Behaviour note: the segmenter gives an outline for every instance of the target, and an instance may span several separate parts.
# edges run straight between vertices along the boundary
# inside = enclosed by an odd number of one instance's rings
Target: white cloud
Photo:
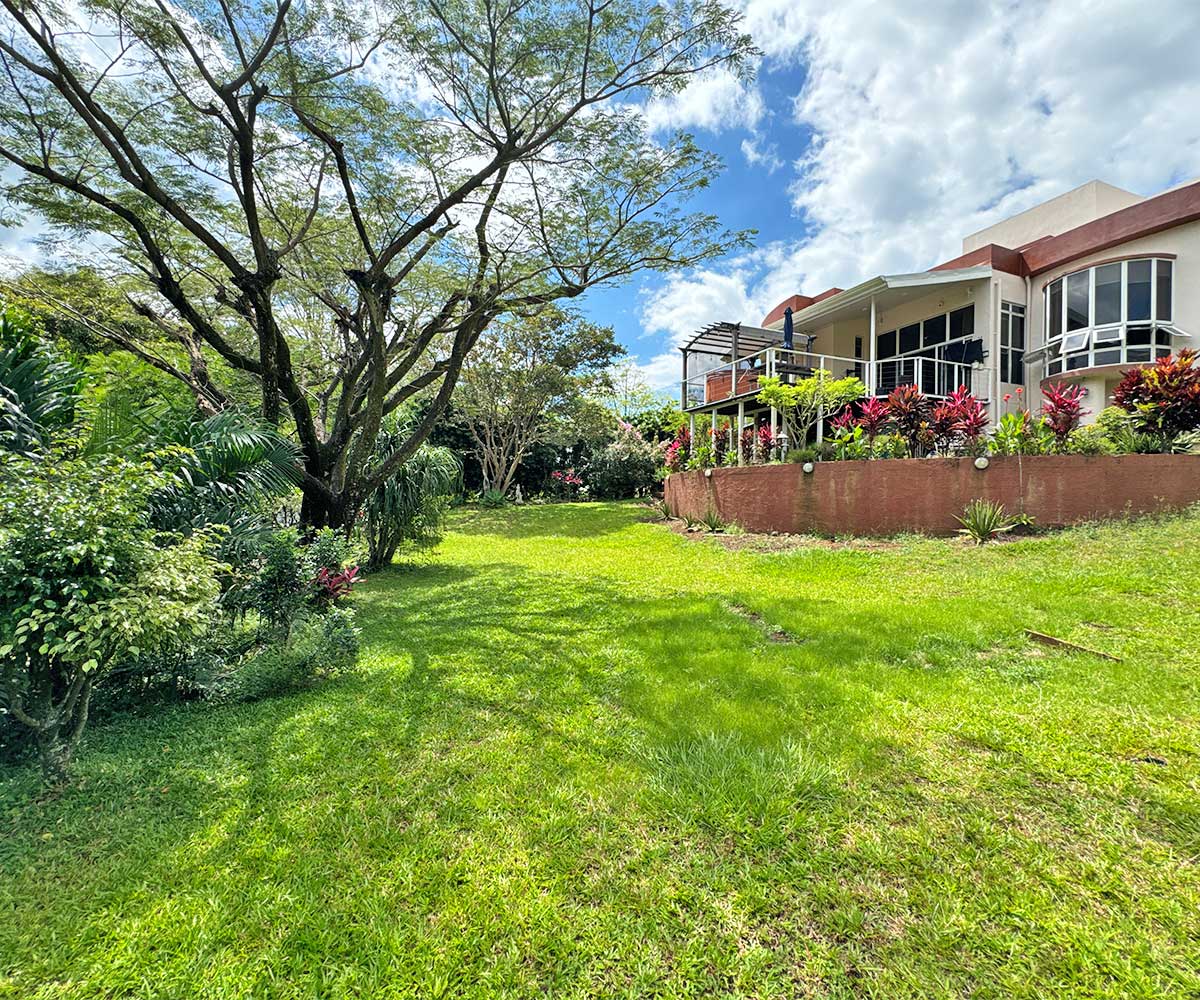
[[[768,174],[772,174],[784,165],[783,160],[779,157],[777,144],[765,142],[759,135],[741,141],[741,150],[748,163],[752,166],[762,166],[767,170]]]
[[[762,119],[765,110],[763,100],[755,85],[745,83],[724,68],[707,72],[695,79],[680,93],[651,101],[643,110],[646,127],[651,134],[678,129],[701,129],[716,133],[731,128],[754,128]]]
[[[790,185],[778,198],[796,213],[796,240],[763,247],[718,267],[669,279],[662,295],[643,303],[645,327],[674,337],[714,319],[760,320],[764,312],[789,294],[849,285],[876,274],[925,268],[961,253],[961,237],[1095,177],[1146,195],[1200,174],[1200,76],[1195,67],[1195,39],[1200,36],[1200,6],[1192,0],[1165,0],[1137,5],[1115,0],[1091,3],[997,0],[981,6],[945,0],[930,3],[805,0],[745,0],[746,26],[765,55],[767,70],[803,63],[805,83],[788,108],[767,108],[755,113],[765,124],[742,149],[749,160],[784,141],[769,127],[790,113],[793,124],[815,135],[806,149],[784,148],[796,159]]]

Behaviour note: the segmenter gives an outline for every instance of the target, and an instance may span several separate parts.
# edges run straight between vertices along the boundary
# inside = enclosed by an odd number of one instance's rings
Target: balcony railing
[[[990,369],[932,358],[897,358],[874,362],[801,350],[772,347],[690,377],[682,383],[681,403],[684,410],[697,410],[724,405],[730,401],[751,401],[758,395],[760,377],[775,376],[788,383],[811,376],[815,370],[827,370],[835,379],[851,375],[858,377],[877,395],[885,395],[899,385],[915,384],[928,396],[939,398],[947,396],[963,384],[981,400],[988,400]]]

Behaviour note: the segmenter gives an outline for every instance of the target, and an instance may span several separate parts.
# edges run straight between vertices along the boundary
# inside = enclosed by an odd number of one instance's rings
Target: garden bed
[[[1051,527],[1107,518],[1185,508],[1200,501],[1200,456],[1159,454],[1107,456],[1060,455],[991,458],[982,470],[969,458],[937,458],[913,460],[817,462],[807,474],[799,463],[689,471],[668,476],[664,496],[673,515],[700,518],[712,509],[724,521],[735,523],[749,531],[831,535],[884,535],[907,531],[938,535],[953,534],[960,525],[956,519],[971,500],[982,498],[1003,504],[1009,512],[1029,514],[1038,526]]]

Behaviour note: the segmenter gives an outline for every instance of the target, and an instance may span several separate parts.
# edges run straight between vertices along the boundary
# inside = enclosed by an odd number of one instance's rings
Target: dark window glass
[[[970,305],[950,313],[950,339],[955,340],[960,338],[974,336],[974,306]]]
[[[1126,343],[1132,345],[1147,345],[1151,343],[1151,329],[1148,327],[1128,327],[1126,334]]]
[[[1171,342],[1171,330],[1161,328],[1156,330],[1155,337],[1155,343],[1164,346],[1170,346]]]
[[[1151,262],[1147,260],[1127,262],[1128,275],[1127,296],[1127,320],[1134,320],[1150,320],[1151,276]]]
[[[1165,348],[1159,347],[1155,349],[1155,355],[1156,359],[1168,358],[1172,353],[1170,348]]]
[[[884,359],[894,357],[896,353],[896,332],[892,331],[877,336],[877,358]]]
[[[1066,328],[1068,332],[1089,327],[1089,271],[1070,275],[1067,279],[1067,305]]]
[[[1127,348],[1127,360],[1130,362],[1145,362],[1151,360],[1151,349],[1148,347]]]
[[[1019,350],[1013,350],[1010,354],[1010,375],[1009,382],[1020,385],[1024,385],[1024,363],[1023,365],[1024,352]]]
[[[1172,278],[1172,262],[1167,260],[1157,260],[1156,265],[1156,319],[1168,321],[1172,319],[1171,310]]]
[[[1080,369],[1089,366],[1089,356],[1086,353],[1073,355],[1067,358],[1067,365],[1068,369]]]
[[[1062,283],[1061,279],[1049,285],[1048,306],[1048,339],[1055,339],[1062,335]]]
[[[1047,367],[1048,374],[1057,374],[1062,372],[1062,363],[1061,359],[1055,359],[1057,360],[1050,361]]]
[[[920,324],[915,324],[901,328],[899,332],[899,352],[903,354],[920,348]]]
[[[1121,351],[1117,348],[1116,350],[1096,351],[1094,355],[1094,365],[1120,364],[1121,360]]]
[[[1121,280],[1122,264],[1117,263],[1097,267],[1095,281],[1095,297],[1096,325],[1113,324],[1121,322]]]
[[[947,323],[945,314],[923,321],[923,344],[927,346],[944,342],[946,338]]]
[[[855,337],[854,342],[854,357],[858,359],[863,357],[862,351],[863,351],[863,337]]]
[[[1023,349],[1025,346],[1025,320],[1024,315],[1014,314],[1010,316],[1010,346]]]

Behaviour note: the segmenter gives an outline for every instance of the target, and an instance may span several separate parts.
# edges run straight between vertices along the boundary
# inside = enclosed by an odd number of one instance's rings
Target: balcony
[[[715,410],[727,412],[739,405],[760,409],[757,397],[760,377],[778,377],[786,384],[810,376],[817,370],[827,370],[834,379],[852,375],[861,379],[874,395],[886,395],[899,385],[914,384],[931,398],[944,398],[963,384],[983,402],[989,400],[991,370],[983,366],[923,357],[895,358],[874,362],[859,359],[780,347],[770,347],[688,377],[682,384],[681,402],[684,412]]]

